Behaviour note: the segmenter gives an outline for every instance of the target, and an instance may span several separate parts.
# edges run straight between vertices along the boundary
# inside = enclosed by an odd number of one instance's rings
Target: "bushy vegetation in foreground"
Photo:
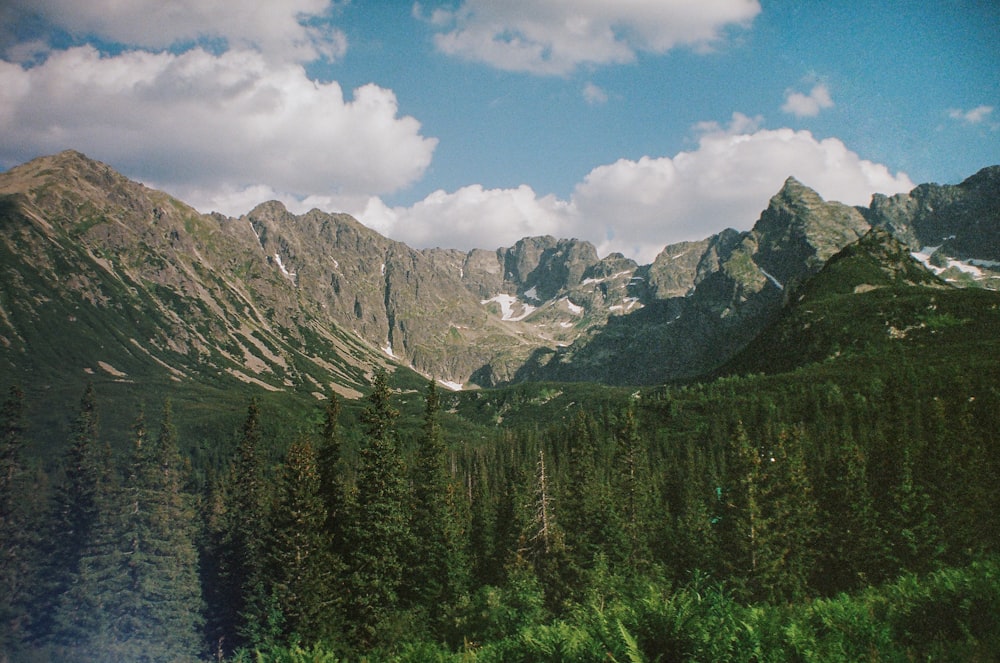
[[[962,568],[947,568],[922,576],[907,574],[891,583],[856,593],[786,605],[741,604],[721,585],[701,576],[676,589],[669,582],[648,580],[633,588],[614,590],[610,596],[594,594],[583,604],[575,605],[564,618],[533,621],[529,614],[510,634],[481,642],[471,637],[456,651],[428,642],[405,643],[392,651],[374,651],[362,660],[404,662],[554,662],[753,661],[757,662],[824,661],[995,661],[1000,655],[1000,560],[993,558]],[[239,652],[232,663],[331,663],[348,660],[321,646],[306,648],[296,646]],[[517,602],[528,605],[542,601],[528,591]],[[497,623],[513,625],[500,614]]]

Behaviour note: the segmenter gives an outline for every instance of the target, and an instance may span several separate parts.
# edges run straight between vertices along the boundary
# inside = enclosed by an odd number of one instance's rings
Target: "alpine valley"
[[[747,231],[727,230],[702,240],[667,246],[649,266],[616,254],[601,257],[588,241],[533,236],[495,250],[414,249],[370,230],[351,217],[314,211],[299,216],[270,201],[237,218],[204,213],[71,150],[0,173],[0,386],[9,390],[0,407],[0,661],[292,662],[297,661],[996,661],[1000,642],[1000,166],[987,167],[956,186],[925,184],[861,208],[828,201],[790,177]]]

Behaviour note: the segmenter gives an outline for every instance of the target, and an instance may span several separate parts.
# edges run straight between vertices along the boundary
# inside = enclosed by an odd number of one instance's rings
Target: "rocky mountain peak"
[[[869,230],[870,225],[856,208],[837,202],[827,202],[816,192],[790,176],[778,194],[771,198],[768,208],[763,212],[752,230],[757,246],[754,260],[765,271],[783,284],[802,279],[802,275],[816,272],[825,261],[844,246],[856,240]]]

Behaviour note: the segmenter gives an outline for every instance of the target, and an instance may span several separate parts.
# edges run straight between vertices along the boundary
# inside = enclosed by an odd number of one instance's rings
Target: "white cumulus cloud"
[[[428,21],[442,30],[434,38],[438,49],[447,54],[484,63],[503,70],[560,75],[568,73],[583,64],[605,65],[633,61],[639,51],[661,53],[682,45],[704,50],[723,39],[725,30],[733,26],[747,26],[761,10],[758,0],[631,0],[627,2],[608,2],[604,0],[466,0],[454,11],[435,10]]]
[[[569,204],[553,196],[539,196],[526,184],[513,189],[486,189],[477,184],[463,187],[454,192],[436,191],[412,206],[389,208],[378,199],[372,199],[357,215],[365,224],[387,235],[416,247],[435,247],[468,249],[477,248],[491,249],[511,245],[522,237],[548,234],[563,236],[572,229],[572,212]]]
[[[257,51],[232,50],[216,55],[197,48],[179,54],[129,51],[111,57],[90,46],[52,52],[42,64],[28,67],[0,60],[0,132],[7,137],[0,148],[0,161],[13,165],[24,154],[48,154],[72,147],[182,196],[186,192],[209,192],[216,197],[231,197],[262,183],[298,198],[312,194],[363,195],[391,193],[419,179],[431,161],[437,140],[422,136],[417,119],[399,115],[395,93],[370,83],[355,90],[347,99],[338,83],[310,81],[299,64],[272,62]]]
[[[300,61],[311,61],[318,58],[336,59],[342,56],[347,47],[345,34],[328,23],[336,4],[326,0],[152,0],[9,0],[8,16],[38,14],[74,36],[91,36],[137,48],[161,50],[178,44],[222,40],[227,48],[257,50],[270,57]]]
[[[790,90],[786,91],[786,99],[780,110],[798,117],[816,117],[821,110],[833,107],[834,103],[825,84],[815,84],[808,94]]]
[[[697,126],[697,148],[668,157],[643,157],[637,160],[624,159],[594,168],[576,187],[568,202],[549,196],[539,198],[528,186],[512,190],[486,190],[474,185],[449,194],[439,191],[410,207],[387,208],[376,204],[361,214],[362,220],[383,232],[419,247],[440,246],[465,249],[509,246],[525,235],[549,234],[593,241],[602,256],[615,250],[648,264],[665,245],[678,241],[702,239],[725,228],[749,229],[788,176],[794,176],[826,199],[866,206],[875,192],[890,194],[912,190],[913,184],[905,173],[892,174],[885,166],[861,158],[836,138],[818,139],[807,131],[760,128],[761,119],[734,114],[729,126],[706,122]]]

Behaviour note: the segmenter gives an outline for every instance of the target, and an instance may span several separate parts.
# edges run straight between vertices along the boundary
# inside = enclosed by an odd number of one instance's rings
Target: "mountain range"
[[[829,261],[860,241],[877,242],[909,282],[1000,290],[1000,166],[987,167],[958,185],[921,184],[908,194],[876,195],[867,209],[827,201],[791,176],[748,231],[727,230],[698,241],[667,245],[651,264],[640,265],[618,253],[600,257],[591,242],[546,236],[525,238],[510,247],[471,250],[415,249],[382,236],[347,215],[313,211],[297,216],[277,202],[265,202],[239,218],[202,213],[163,192],[150,189],[77,152],[69,151],[23,163],[0,176],[0,381],[54,386],[67,378],[93,376],[127,385],[147,381],[227,386],[249,383],[265,390],[326,395],[331,389],[351,399],[365,392],[377,366],[407,368],[457,390],[533,381],[585,381],[616,385],[649,385],[706,375],[735,360],[787,311]]]

